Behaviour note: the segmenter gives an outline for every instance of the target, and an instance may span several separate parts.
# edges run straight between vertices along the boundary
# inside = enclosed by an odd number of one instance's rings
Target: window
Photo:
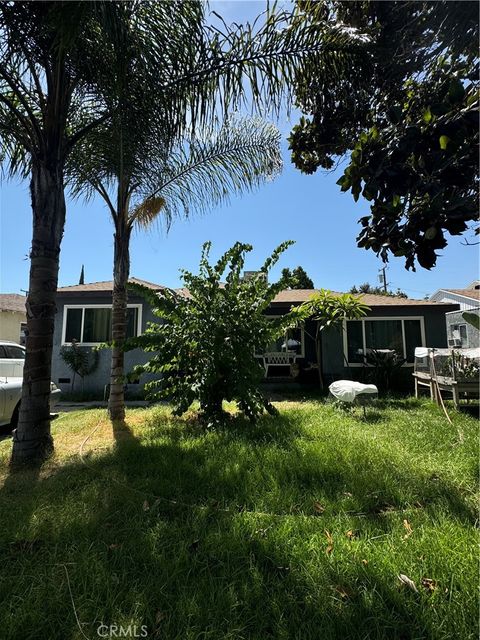
[[[347,324],[347,338],[348,350],[347,361],[353,363],[362,363],[364,350],[363,343],[363,337],[362,322],[357,322],[349,321]]]
[[[349,364],[359,366],[364,363],[364,354],[374,349],[386,349],[393,350],[410,364],[414,363],[414,348],[425,345],[423,318],[417,317],[415,318],[369,318],[352,321],[346,321],[346,330],[344,334],[344,352]]]
[[[88,308],[84,310],[83,327],[83,334],[81,342],[90,343],[94,343],[105,342],[111,340],[111,309],[106,308],[102,309]]]
[[[25,360],[25,350],[19,346],[6,344],[4,345],[0,345],[0,359],[8,359]]]
[[[265,348],[264,352],[283,352],[287,351],[294,352],[300,357],[304,357],[305,352],[304,345],[304,332],[303,328],[292,328],[286,330],[285,334],[269,345]],[[263,355],[263,352],[256,354],[259,356]],[[269,316],[269,318],[275,318],[278,316]]]
[[[64,307],[64,320],[62,344],[71,343],[73,339],[82,344],[96,344],[104,342],[109,342],[111,339],[111,319],[112,311],[111,307],[90,305],[83,307],[78,306]],[[132,337],[139,334],[141,323],[141,305],[132,305],[127,308],[127,337]]]
[[[468,347],[467,332],[467,324],[455,324],[451,326],[451,338],[455,340],[460,340],[460,347]]]
[[[393,350],[398,354],[403,354],[402,322],[399,320],[386,320],[382,321],[364,321],[365,331],[365,344],[367,351],[378,349],[388,349]]]
[[[19,344],[21,345],[25,345],[26,343],[26,339],[27,323],[21,323],[20,326],[20,331]]]
[[[415,359],[414,353],[417,346],[424,346],[424,343],[422,339],[422,328],[419,320],[403,320],[404,328],[406,353],[404,357],[407,357],[407,362],[412,363]]]
[[[25,358],[25,350],[22,348],[18,346],[12,345],[6,345],[5,347],[7,354],[7,358],[14,359],[19,359],[24,360]]]

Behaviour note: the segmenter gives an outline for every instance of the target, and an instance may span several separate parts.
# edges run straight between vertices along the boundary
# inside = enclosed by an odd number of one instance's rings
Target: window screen
[[[127,308],[127,338],[133,337],[137,336],[138,332],[138,308]]]

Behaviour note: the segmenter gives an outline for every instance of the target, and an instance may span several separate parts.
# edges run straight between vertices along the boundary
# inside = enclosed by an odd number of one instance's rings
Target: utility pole
[[[379,275],[379,281],[384,284],[383,285],[384,292],[387,293],[387,288],[386,269],[388,267],[384,267],[380,269],[380,271],[382,274],[383,275]]]

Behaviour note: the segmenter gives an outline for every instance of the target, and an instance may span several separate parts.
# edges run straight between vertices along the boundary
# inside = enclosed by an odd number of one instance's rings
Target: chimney
[[[267,282],[268,281],[266,272],[254,271],[244,271],[242,281],[247,281],[257,277],[263,279]]]

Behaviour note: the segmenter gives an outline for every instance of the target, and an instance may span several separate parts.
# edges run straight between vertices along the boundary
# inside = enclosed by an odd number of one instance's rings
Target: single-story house
[[[25,305],[26,301],[26,297],[19,294],[12,293],[8,294],[0,294],[0,339],[16,342],[21,344],[25,344],[26,314],[26,310]]]
[[[475,348],[480,346],[480,331],[470,324],[465,321],[462,314],[466,311],[480,316],[480,281],[476,280],[464,289],[440,289],[431,296],[430,300],[438,302],[443,302],[458,303],[460,306],[460,310],[448,312],[446,315],[448,346],[467,348]]]
[[[322,370],[327,383],[337,379],[359,377],[364,366],[364,355],[370,349],[385,349],[394,350],[401,357],[406,359],[404,366],[407,374],[412,368],[414,363],[414,351],[416,346],[429,346],[442,347],[447,346],[445,314],[458,309],[458,304],[445,303],[369,294],[364,294],[361,301],[371,308],[363,319],[344,322],[343,331],[328,329],[322,332]],[[315,322],[307,321],[304,328],[293,330],[288,338],[300,343],[297,362],[302,370],[316,365],[315,344]],[[284,290],[277,295],[270,307],[269,314],[278,316],[287,313],[292,306],[300,304],[312,294],[313,290]]]
[[[70,345],[74,339],[79,346],[94,347],[111,340],[111,315],[113,280],[61,287],[57,291],[56,312],[53,346],[52,369],[52,379],[63,392],[72,392],[72,381],[73,373],[61,357],[60,352],[63,346]],[[128,302],[128,318],[127,333],[128,337],[140,335],[145,331],[148,322],[159,321],[153,314],[150,307],[143,298],[130,292]],[[94,371],[84,378],[84,391],[88,393],[103,394],[110,381],[111,352],[107,349],[100,349],[98,357],[98,364]],[[125,353],[125,369],[129,372],[135,365],[147,363],[151,356],[138,349]],[[161,291],[165,287],[131,277],[130,282],[143,285],[155,291]],[[133,394],[139,389],[139,385],[132,383],[130,390]]]
[[[366,294],[362,299],[371,309],[363,320],[345,322],[343,331],[329,330],[322,332],[322,368],[326,382],[342,378],[358,377],[364,364],[363,355],[368,349],[393,349],[406,360],[405,368],[407,374],[413,366],[414,350],[417,346],[447,347],[445,313],[458,310],[458,304],[436,302]],[[106,281],[59,288],[57,296],[57,313],[55,327],[52,379],[64,392],[71,389],[72,372],[59,355],[62,346],[71,344],[73,338],[81,345],[91,347],[110,339],[112,293],[113,281]],[[267,379],[305,380],[316,375],[315,322],[307,321],[304,327],[288,331],[286,336],[267,348],[271,360],[263,358]],[[147,322],[157,320],[145,300],[129,293],[129,335],[139,335],[145,330]],[[275,298],[266,313],[270,316],[280,316],[309,298],[315,290],[283,290]],[[110,354],[109,350],[101,350],[97,369],[85,379],[85,391],[101,393],[109,382]],[[147,361],[150,355],[136,350],[127,353],[125,359],[126,370]],[[131,281],[143,284],[155,291],[162,291],[163,286],[132,278]],[[287,363],[282,356],[288,350],[291,356]],[[185,291],[177,290],[180,295]]]

